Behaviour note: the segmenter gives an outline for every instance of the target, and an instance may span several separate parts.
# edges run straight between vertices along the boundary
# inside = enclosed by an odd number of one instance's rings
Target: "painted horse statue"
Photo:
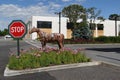
[[[63,47],[64,35],[59,33],[53,33],[49,34],[45,32],[42,31],[38,28],[33,27],[29,32],[29,34],[34,33],[32,32],[37,32],[38,35],[40,39],[42,45],[42,49],[45,49],[46,47],[46,43],[48,42],[52,42],[56,41],[58,43],[59,49],[59,50],[63,49]]]

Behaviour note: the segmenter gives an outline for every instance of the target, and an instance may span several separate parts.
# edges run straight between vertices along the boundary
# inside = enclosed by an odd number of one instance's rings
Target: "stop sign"
[[[22,20],[14,20],[9,24],[8,28],[9,30],[9,34],[14,38],[20,38],[24,37],[25,33],[26,35],[27,29],[27,28],[25,24]]]

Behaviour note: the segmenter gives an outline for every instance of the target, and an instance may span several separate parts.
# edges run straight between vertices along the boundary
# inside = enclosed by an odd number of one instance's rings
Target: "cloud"
[[[13,20],[18,19],[25,20],[31,17],[32,16],[48,15],[52,15],[56,12],[62,10],[63,7],[64,9],[64,6],[68,5],[72,3],[73,3],[73,1],[71,0],[64,0],[60,1],[62,0],[58,1],[57,0],[55,1],[49,1],[45,3],[45,1],[48,1],[46,0],[37,0],[38,3],[35,5],[22,6],[14,4],[1,4],[0,7],[0,22],[1,20],[0,24],[0,28],[1,30],[1,26],[7,27],[7,26],[9,23],[10,22]],[[84,0],[75,0],[74,2],[78,1],[86,1]],[[21,1],[25,1],[23,0],[18,0]]]
[[[48,8],[47,6],[41,5],[40,4],[35,6],[21,7],[17,5],[10,4],[6,5],[8,4],[2,4],[4,5],[0,5],[0,16],[9,17],[23,17],[27,16],[38,15],[47,14]]]
[[[32,16],[47,15],[53,15],[56,10],[57,10],[62,6],[53,2],[51,2],[47,5],[45,5],[45,4],[41,2],[36,5],[31,5],[26,7],[22,7],[18,5],[10,4],[4,4],[0,5],[0,17],[3,19],[0,19],[1,23],[0,21],[0,26],[1,24],[3,28],[3,26],[6,27],[7,27],[8,24],[8,20],[11,21],[16,19],[20,19],[25,20],[31,17]],[[5,25],[5,21],[6,23],[7,25]]]
[[[1,16],[0,21],[1,21],[0,24],[0,30],[2,26],[2,30],[4,26],[6,28],[8,26],[9,22],[16,19],[20,19],[25,20],[31,16],[35,15],[33,16],[46,15],[50,15],[49,11],[49,7],[44,5],[41,3],[38,4],[33,6],[21,7],[17,5],[11,4],[4,4],[0,5],[0,18]],[[56,5],[52,6],[55,7],[59,7]],[[5,23],[6,21],[6,25]]]
[[[0,30],[4,30],[4,28],[8,28],[8,24],[11,23],[9,21],[1,20],[0,21]]]
[[[75,2],[73,3],[83,2],[87,0],[73,0],[75,1],[69,0],[62,0],[62,2]]]
[[[61,0],[64,2],[68,2],[72,0],[70,0]]]
[[[85,2],[87,0],[75,0],[78,2]]]
[[[53,13],[61,8],[61,5],[53,2],[50,2],[49,5],[49,9],[51,13]]]
[[[50,2],[49,5],[45,5],[41,2],[36,5],[29,6],[25,7],[17,6],[19,5],[9,4],[4,4],[0,5],[0,18],[1,16],[6,18],[9,17],[7,18],[15,17],[19,17],[17,18],[21,17],[19,18],[32,16],[35,15],[33,16],[38,15],[36,16],[43,15],[48,15],[52,14],[53,11],[53,13],[61,7],[62,6],[53,2]]]

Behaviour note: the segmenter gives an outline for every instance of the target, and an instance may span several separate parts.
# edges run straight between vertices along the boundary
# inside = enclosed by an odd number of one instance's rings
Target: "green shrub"
[[[25,52],[20,55],[20,58],[16,58],[16,57],[15,55],[11,56],[10,57],[9,64],[8,62],[8,67],[11,69],[18,70],[25,69],[29,69],[41,67],[45,67],[53,65],[57,65],[66,64],[74,63],[87,62],[91,60],[85,56],[86,55],[80,53],[80,52],[75,53],[71,50],[67,50],[58,52],[54,51],[44,52],[40,52],[39,50],[39,54],[36,49],[33,49],[30,51]],[[36,53],[33,53],[34,52]]]
[[[10,69],[22,69],[31,68],[35,68],[40,67],[40,64],[38,63],[39,61],[39,59],[31,54],[23,54],[25,55],[22,54],[20,58],[17,59],[16,56],[12,56],[10,57],[9,66]]]
[[[110,36],[109,37],[105,36],[101,36],[96,38],[95,39],[96,42],[109,43],[120,43],[120,37],[116,37]]]

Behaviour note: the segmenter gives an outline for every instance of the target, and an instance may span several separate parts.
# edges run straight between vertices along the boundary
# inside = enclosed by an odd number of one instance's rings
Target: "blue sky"
[[[115,14],[120,14],[120,0],[114,0],[116,1],[112,0],[0,0],[0,30],[4,30],[2,29],[7,28],[9,23],[13,20],[20,19],[24,21],[28,19],[29,18],[31,17],[29,16],[37,15],[37,16],[41,15],[48,16],[54,15],[55,16],[54,12],[58,12],[62,10],[65,6],[67,6],[71,4],[79,4],[86,8],[95,7],[98,9],[96,10],[100,10],[102,11],[100,15],[101,16],[105,17],[106,19],[108,18],[110,14],[117,13]]]

